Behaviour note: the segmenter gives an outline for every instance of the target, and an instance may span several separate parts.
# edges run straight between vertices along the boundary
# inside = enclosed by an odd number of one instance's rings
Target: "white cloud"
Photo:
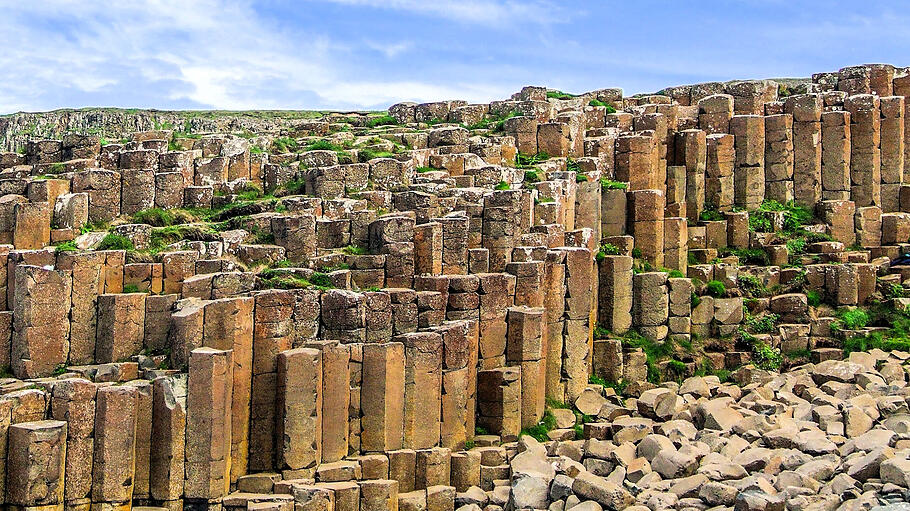
[[[397,56],[410,50],[414,46],[412,42],[408,41],[403,41],[395,43],[379,43],[371,41],[366,41],[365,43],[367,47],[382,54],[387,58],[391,59],[397,57]]]
[[[349,62],[358,50],[302,28],[292,31],[265,22],[247,0],[154,0],[147,2],[96,3],[59,0],[25,3],[0,1],[5,16],[0,17],[0,31],[8,41],[0,55],[0,67],[8,78],[0,81],[0,112],[86,106],[162,107],[175,104],[223,109],[273,108],[358,108],[382,106],[404,99],[427,101],[447,97],[483,99],[497,94],[496,88],[475,83],[460,87],[438,85],[415,78],[406,80],[368,76]],[[412,49],[411,41],[390,43],[368,43],[371,48],[391,59]],[[484,2],[474,1],[461,12],[466,16]]]
[[[451,20],[503,27],[506,23],[512,24],[524,22],[547,24],[563,20],[560,9],[549,2],[537,0],[527,1],[497,0],[337,0],[326,0],[334,3],[353,6],[363,6],[380,9],[389,9],[407,11]]]

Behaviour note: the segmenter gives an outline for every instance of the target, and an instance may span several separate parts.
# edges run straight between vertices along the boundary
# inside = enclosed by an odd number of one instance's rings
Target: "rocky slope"
[[[24,147],[29,139],[41,138],[58,139],[67,133],[98,135],[110,141],[117,141],[135,132],[162,129],[173,129],[187,133],[262,133],[277,132],[305,121],[323,117],[325,112],[301,110],[267,111],[174,111],[108,108],[86,108],[82,109],[64,109],[37,113],[23,112],[0,116],[0,151],[17,151]]]

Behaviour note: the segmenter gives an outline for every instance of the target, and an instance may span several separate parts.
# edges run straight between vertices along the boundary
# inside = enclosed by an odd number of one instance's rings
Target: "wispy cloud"
[[[419,0],[325,0],[337,4],[404,11],[457,21],[503,27],[507,24],[517,24],[529,22],[540,24],[547,24],[565,21],[568,10],[548,1],[534,0],[526,1],[500,0],[439,0],[435,1]]]
[[[262,108],[348,108],[383,107],[402,98],[430,100],[442,95],[463,97],[465,91],[479,91],[485,96],[491,94],[491,89],[473,84],[462,90],[417,79],[376,79],[348,64],[349,57],[356,49],[316,33],[289,30],[267,23],[248,2],[235,0],[205,0],[189,2],[178,0],[155,0],[150,2],[101,4],[49,0],[45,2],[21,3],[6,6],[4,15],[0,20],[0,31],[12,42],[0,54],[0,69],[17,79],[0,80],[0,112],[82,106],[191,107],[229,109]],[[412,43],[405,41],[390,43],[371,43],[372,49],[390,58],[408,51]]]
[[[394,43],[380,43],[372,41],[366,41],[365,44],[368,48],[382,54],[387,58],[394,58],[401,54],[402,54],[413,48],[414,44],[410,41],[402,41]]]

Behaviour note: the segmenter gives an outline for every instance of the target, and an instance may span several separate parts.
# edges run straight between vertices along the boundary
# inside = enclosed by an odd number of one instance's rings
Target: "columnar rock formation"
[[[0,359],[8,374],[0,382],[0,497],[12,509],[98,510],[150,506],[157,508],[356,511],[403,510],[602,509],[862,509],[910,494],[910,429],[905,281],[910,273],[898,257],[910,252],[910,184],[902,183],[910,158],[910,69],[874,65],[850,67],[787,86],[768,80],[697,84],[629,98],[610,88],[576,95],[529,86],[505,100],[482,104],[451,101],[395,104],[386,115],[355,114],[257,124],[255,133],[193,133],[211,125],[137,132],[115,144],[83,131],[54,139],[11,139],[20,151],[0,153]]]

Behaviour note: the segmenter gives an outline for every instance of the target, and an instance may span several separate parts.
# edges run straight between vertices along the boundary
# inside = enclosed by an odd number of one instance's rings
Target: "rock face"
[[[690,85],[630,98],[611,88],[573,95],[534,86],[485,105],[456,100],[393,104],[386,116],[375,113],[198,113],[98,110],[0,116],[0,504],[18,510],[239,509],[282,511],[727,510],[854,510],[896,505],[910,496],[910,401],[907,342],[909,272],[900,259],[910,239],[910,185],[902,183],[910,161],[910,69],[879,65],[854,66],[796,81],[753,80]]]

